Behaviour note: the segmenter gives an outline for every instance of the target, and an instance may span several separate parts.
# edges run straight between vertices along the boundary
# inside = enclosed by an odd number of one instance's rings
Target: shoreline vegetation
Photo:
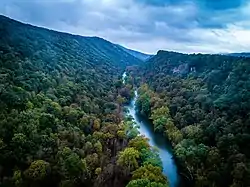
[[[161,153],[154,150],[150,143],[151,139],[141,136],[131,117],[123,116],[124,105],[129,104],[134,96],[135,87],[139,89],[136,105],[140,113],[153,123],[149,126],[156,135],[161,134],[172,144],[173,152],[181,176],[181,182],[184,186],[201,187],[245,187],[250,186],[250,64],[250,58],[221,55],[199,54],[186,54],[162,51],[144,61],[135,57],[131,51],[127,52],[117,45],[98,37],[84,37],[58,32],[21,23],[0,15],[0,186],[9,187],[41,187],[45,186],[66,187],[145,187],[169,187],[171,178],[164,175],[166,162],[160,157]],[[125,83],[122,74],[126,68]]]
[[[131,82],[131,78],[127,77],[127,75],[125,71],[122,77],[122,78],[123,85],[126,87],[133,88],[130,92],[132,94],[131,95],[128,100],[128,101],[123,102],[126,103],[124,107],[127,112],[126,111],[124,115],[125,117],[125,121],[126,125],[124,126],[129,126],[128,130],[126,132],[127,136],[132,139],[129,144],[129,146],[134,144],[134,140],[137,140],[141,142],[139,146],[136,142],[136,144],[140,147],[136,147],[139,152],[142,159],[141,162],[141,167],[133,172],[133,174],[132,179],[134,175],[136,175],[138,169],[144,172],[144,176],[154,175],[152,174],[158,172],[157,176],[158,175],[162,177],[161,181],[160,179],[150,179],[156,182],[154,182],[144,181],[140,179],[139,180],[131,180],[127,186],[131,187],[135,185],[136,186],[169,186],[169,181],[163,173],[163,164],[156,146],[156,150],[149,142],[149,137],[143,136],[145,135],[141,133],[140,127],[135,118],[136,113],[135,104],[137,96],[136,91],[132,86],[126,83]],[[151,172],[147,174],[148,170]]]
[[[249,157],[248,145],[250,135],[249,122],[249,110],[250,98],[249,94],[250,89],[249,84],[249,77],[250,71],[249,67],[250,59],[243,57],[235,57],[219,55],[210,55],[194,54],[190,55],[172,52],[163,51],[159,51],[156,56],[152,58],[143,65],[133,69],[131,74],[138,76],[141,87],[139,90],[140,95],[138,100],[140,109],[148,118],[153,120],[155,130],[164,133],[172,143],[179,168],[185,179],[186,177],[185,185],[196,186],[249,186],[250,182]]]
[[[163,175],[158,156],[152,152],[147,139],[139,136],[132,131],[127,135],[127,130],[131,127],[131,122],[123,120],[121,113],[124,102],[133,95],[131,86],[123,87],[121,77],[122,71],[130,64],[138,64],[142,62],[121,49],[115,48],[113,44],[102,39],[76,36],[31,26],[0,16],[0,94],[0,185],[8,187],[34,187],[51,186],[66,187],[89,186],[118,187],[155,186],[168,187],[167,178]]]

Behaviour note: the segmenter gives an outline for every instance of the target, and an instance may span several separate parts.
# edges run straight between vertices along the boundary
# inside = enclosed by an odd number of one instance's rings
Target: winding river
[[[127,115],[131,115],[135,122],[139,127],[139,131],[141,135],[143,135],[149,139],[149,142],[151,146],[157,147],[159,151],[159,155],[162,161],[163,165],[163,172],[167,177],[169,181],[170,185],[170,187],[177,187],[179,182],[177,167],[173,158],[173,155],[171,146],[169,141],[161,134],[154,132],[153,126],[152,122],[136,112],[136,102],[138,95],[136,90],[135,92],[135,96],[128,106],[125,107],[129,110],[128,111]],[[122,77],[123,79],[123,84],[125,84],[126,72],[124,72]]]

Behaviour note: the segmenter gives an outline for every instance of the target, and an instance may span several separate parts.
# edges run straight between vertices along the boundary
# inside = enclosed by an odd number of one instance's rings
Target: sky
[[[23,22],[56,30],[86,36],[96,36],[104,38],[110,41],[124,46],[133,49],[147,53],[154,54],[159,50],[166,50],[190,53],[217,53],[240,52],[250,52],[250,0],[0,0],[0,14],[16,19]]]

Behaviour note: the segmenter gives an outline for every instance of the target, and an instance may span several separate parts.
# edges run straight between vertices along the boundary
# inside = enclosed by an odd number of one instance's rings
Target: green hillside
[[[148,185],[152,182],[157,185],[167,186],[167,179],[162,173],[161,168],[152,164],[160,161],[156,154],[155,158],[150,157],[150,163],[147,155],[153,155],[147,139],[137,136],[137,131],[133,130],[133,122],[129,119],[123,119],[121,108],[126,99],[120,95],[125,92],[128,98],[131,86],[125,87],[122,83],[121,76],[127,65],[139,65],[141,61],[120,49],[113,44],[101,38],[77,36],[53,31],[25,24],[0,16],[0,186],[11,187],[30,187],[57,186],[63,187],[84,186],[123,187],[133,180],[130,186],[137,183],[137,179],[144,184]],[[143,177],[143,172],[147,171],[154,175],[149,179]],[[143,149],[144,157],[140,153],[138,146]],[[136,176],[131,177],[134,170]],[[143,165],[147,161],[148,165]]]
[[[163,135],[172,144],[174,157],[183,186],[208,187],[246,187],[250,185],[250,58],[223,55],[185,54],[174,52],[160,51],[153,57],[132,50],[124,49],[118,45],[97,37],[86,37],[58,32],[21,23],[0,15],[0,186],[9,187],[41,187],[45,186],[72,187],[84,186],[89,187],[169,187],[169,181],[163,173],[163,165],[157,149],[151,147],[147,138],[138,135],[139,131],[131,118],[124,114],[124,104],[129,104],[138,86],[138,97],[136,97],[136,105],[143,118],[148,118],[157,136]],[[122,74],[126,70],[127,74],[123,83]]]
[[[120,45],[117,45],[117,47],[121,48],[121,49],[135,57],[143,61],[147,61],[148,60],[155,55],[151,55],[140,52],[130,49],[124,47]]]
[[[185,54],[163,51],[159,51],[157,55],[152,58],[136,73],[141,75],[144,85],[141,85],[138,106],[141,111],[153,120],[155,130],[163,133],[171,141],[174,148],[174,152],[182,170],[182,175],[185,180],[185,185],[189,184],[192,186],[212,186],[225,187],[250,186],[250,129],[249,125],[250,119],[250,62],[249,58],[241,58],[219,55]]]

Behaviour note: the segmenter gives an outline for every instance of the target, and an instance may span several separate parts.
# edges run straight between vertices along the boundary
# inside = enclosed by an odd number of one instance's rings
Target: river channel
[[[139,126],[139,130],[140,134],[145,136],[145,137],[149,139],[149,141],[150,145],[156,147],[159,151],[159,155],[162,161],[163,165],[163,172],[167,177],[170,184],[170,187],[177,187],[179,182],[178,176],[177,167],[173,158],[173,155],[172,148],[169,141],[161,134],[154,132],[153,126],[152,122],[143,116],[138,113],[136,109],[136,101],[138,97],[137,91],[136,89],[134,98],[131,100],[130,104],[126,106],[128,112],[127,115],[130,115],[138,126]],[[126,72],[125,72],[122,77],[123,79],[123,83],[125,83],[126,76]]]

